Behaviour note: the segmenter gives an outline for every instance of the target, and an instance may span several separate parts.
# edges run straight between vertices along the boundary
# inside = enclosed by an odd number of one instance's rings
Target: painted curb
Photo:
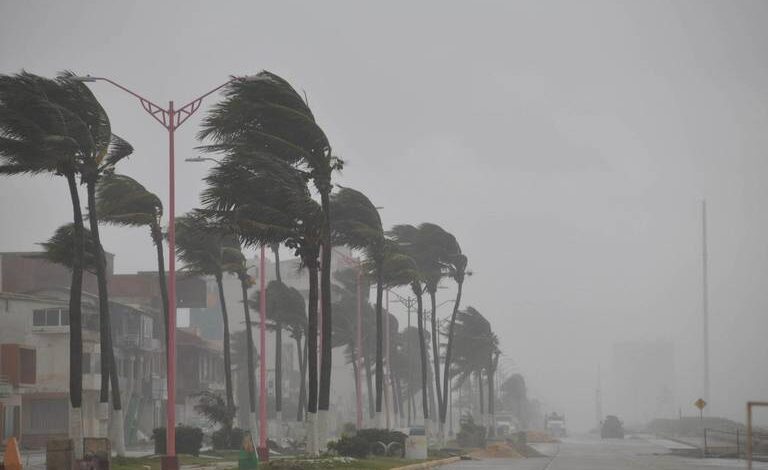
[[[391,470],[416,470],[427,469],[448,464],[453,463],[459,461],[462,457],[456,456],[448,458],[439,460],[428,461],[421,463],[407,465],[390,469]]]

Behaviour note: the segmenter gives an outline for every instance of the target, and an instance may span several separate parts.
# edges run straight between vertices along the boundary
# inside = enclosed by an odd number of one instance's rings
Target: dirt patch
[[[554,438],[547,433],[535,431],[527,431],[527,442],[532,443],[559,443],[560,441]]]
[[[492,444],[483,449],[479,449],[471,452],[469,455],[474,458],[523,458],[525,457],[513,448],[505,444]]]

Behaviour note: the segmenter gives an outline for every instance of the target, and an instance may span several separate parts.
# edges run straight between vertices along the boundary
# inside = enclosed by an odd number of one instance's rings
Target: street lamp
[[[169,297],[167,376],[167,384],[168,396],[166,410],[167,414],[166,431],[166,455],[162,459],[162,470],[177,470],[179,466],[175,446],[176,352],[176,283],[175,260],[175,160],[174,143],[175,131],[190,117],[199,109],[203,99],[216,92],[235,81],[253,81],[255,76],[241,77],[232,77],[227,81],[179,108],[174,108],[174,101],[169,101],[167,109],[162,107],[124,86],[106,77],[93,77],[89,75],[85,76],[72,77],[76,82],[91,83],[98,81],[106,82],[137,98],[145,111],[149,114],[168,131],[169,155],[169,223],[168,235],[169,269],[168,285]]]

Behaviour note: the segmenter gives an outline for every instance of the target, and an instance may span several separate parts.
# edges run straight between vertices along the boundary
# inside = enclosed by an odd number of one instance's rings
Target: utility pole
[[[599,430],[601,426],[603,419],[602,401],[601,378],[601,369],[598,363],[598,369],[597,386],[595,394],[596,406],[596,421],[597,429]]]
[[[703,330],[703,363],[704,367],[703,376],[703,400],[710,402],[709,344],[709,337],[708,284],[708,249],[707,226],[707,213],[706,200],[702,200],[701,205],[702,231],[702,322]]]

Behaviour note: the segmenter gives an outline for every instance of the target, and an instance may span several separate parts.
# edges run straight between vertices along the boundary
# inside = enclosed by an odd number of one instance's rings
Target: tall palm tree
[[[467,270],[467,257],[462,253],[457,241],[454,246],[458,249],[458,253],[451,253],[445,261],[448,271],[448,276],[456,282],[457,286],[457,293],[453,305],[453,309],[448,327],[446,348],[444,364],[443,387],[444,395],[440,412],[440,421],[445,424],[448,410],[449,386],[449,374],[452,358],[455,324],[460,305],[463,291],[463,286],[466,276],[471,275]]]
[[[176,218],[176,247],[177,255],[184,265],[183,270],[191,274],[213,276],[217,284],[223,327],[224,366],[226,401],[228,407],[234,408],[234,401],[232,379],[232,351],[228,312],[224,293],[223,280],[224,273],[233,272],[238,268],[240,259],[242,255],[232,239],[222,234],[209,224],[207,220],[198,213],[193,212],[187,216]]]
[[[158,196],[147,190],[141,183],[128,176],[111,173],[104,176],[99,180],[96,190],[96,206],[99,219],[103,222],[119,226],[148,228],[153,243],[156,249],[157,268],[163,316],[163,327],[165,335],[165,343],[166,355],[168,350],[168,331],[169,303],[163,246],[163,234],[161,223],[163,212],[162,202]]]
[[[75,243],[70,291],[70,398],[76,417],[81,417],[82,389],[82,332],[81,294],[82,290],[82,259],[84,251],[84,225],[76,177],[83,172],[88,161],[107,154],[111,136],[106,114],[96,100],[83,85],[71,80],[72,74],[63,73],[53,80],[26,73],[11,76],[0,76],[0,174],[31,174],[50,173],[64,176],[67,180],[73,209]],[[106,357],[102,364],[102,399],[107,400],[109,371],[114,362],[111,352],[109,323],[102,318],[102,347]],[[119,389],[115,373],[113,389],[113,405],[121,422]],[[118,421],[116,450],[123,453],[122,427]],[[79,428],[76,423],[72,428]]]
[[[73,114],[54,100],[59,93],[60,84],[55,81],[24,72],[17,75],[0,75],[0,175],[30,175],[51,174],[63,176],[67,181],[73,213],[73,229],[75,240],[71,264],[72,272],[69,303],[70,319],[70,373],[69,382],[70,402],[75,411],[74,416],[81,416],[82,396],[82,290],[84,243],[84,226],[77,181],[77,171],[81,160],[76,142],[70,134],[69,122],[75,119]]]
[[[323,254],[320,270],[321,276],[320,284],[322,305],[323,345],[318,402],[318,408],[321,412],[318,418],[318,429],[321,440],[325,439],[330,398],[332,357],[331,352],[332,319],[331,294],[331,249],[330,196],[332,189],[332,173],[343,168],[343,162],[333,155],[330,143],[322,128],[318,125],[308,104],[296,90],[284,79],[266,70],[245,81],[232,82],[225,90],[225,99],[213,108],[205,118],[199,136],[202,140],[209,139],[213,142],[203,148],[212,151],[231,151],[238,148],[265,153],[270,159],[279,160],[300,167],[319,193],[321,202],[320,243]]]
[[[439,365],[438,332],[435,312],[436,308],[436,291],[440,282],[446,272],[445,261],[455,248],[450,242],[452,237],[436,224],[422,223],[418,227],[406,224],[394,226],[390,232],[393,241],[398,245],[400,250],[411,258],[415,264],[415,276],[410,285],[417,301],[417,322],[420,334],[420,345],[422,365],[422,401],[425,421],[435,418],[436,410],[430,415],[427,395],[429,370],[434,369],[434,385],[438,400],[436,409],[440,409],[442,401],[441,384],[439,378]],[[432,351],[434,367],[427,367],[428,355],[427,351],[423,299],[425,292],[430,295],[432,307]]]
[[[206,178],[207,187],[201,197],[206,214],[224,230],[236,235],[246,247],[282,243],[294,251],[308,271],[309,283],[307,343],[309,389],[307,402],[308,422],[308,448],[310,453],[317,453],[314,425],[318,404],[317,338],[318,329],[318,262],[322,231],[322,212],[320,207],[312,198],[306,185],[306,175],[292,164],[260,152],[248,151],[242,148],[233,148]]]
[[[487,420],[483,415],[482,419],[490,427],[492,420],[490,414],[493,409],[490,400],[495,400],[493,386],[493,375],[498,362],[499,349],[497,337],[493,331],[489,322],[480,312],[471,306],[458,312],[455,327],[455,358],[451,372],[451,376],[455,379],[454,386],[455,390],[460,387],[474,375],[477,379],[480,390],[479,395],[482,415],[485,397],[482,378],[485,372],[488,382],[489,415]]]
[[[304,334],[303,327],[306,321],[304,298],[297,289],[290,287],[278,280],[273,280],[266,286],[266,310],[267,318],[271,323],[271,327],[275,332],[276,343],[275,350],[275,408],[278,422],[282,422],[282,368],[280,359],[282,355],[282,330],[286,328],[292,329],[292,335],[296,341],[299,354],[301,353],[301,339]],[[260,304],[260,293],[256,291],[251,304],[257,308]]]
[[[376,321],[376,405],[377,428],[384,428],[382,412],[384,364],[383,365],[383,341],[384,335],[383,318],[384,264],[387,246],[380,216],[377,209],[369,199],[361,192],[348,188],[342,188],[331,196],[331,220],[332,240],[334,244],[345,245],[353,249],[363,250],[373,278],[376,284],[376,301],[375,305]]]

